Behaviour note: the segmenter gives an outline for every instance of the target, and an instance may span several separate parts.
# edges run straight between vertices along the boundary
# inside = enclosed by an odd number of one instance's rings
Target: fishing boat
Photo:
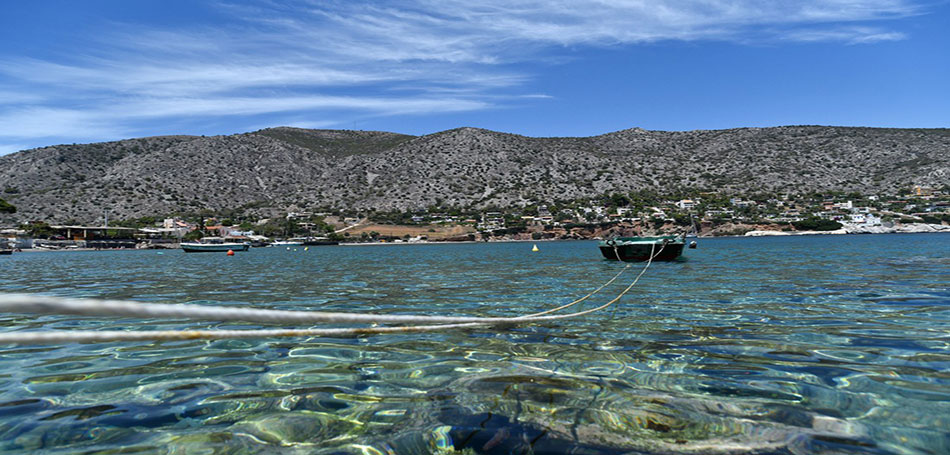
[[[249,242],[227,242],[222,238],[206,237],[197,242],[182,242],[180,245],[185,252],[207,252],[248,251],[250,244]]]
[[[618,237],[598,242],[600,250],[606,259],[628,262],[640,262],[649,260],[652,251],[654,261],[673,261],[681,256],[685,245],[685,235],[672,235],[670,236],[646,237]]]

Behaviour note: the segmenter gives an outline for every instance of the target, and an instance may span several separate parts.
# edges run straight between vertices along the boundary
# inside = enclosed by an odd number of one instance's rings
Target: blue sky
[[[532,136],[588,136],[634,127],[656,130],[682,130],[808,124],[887,127],[950,127],[950,5],[945,1],[887,0],[459,0],[329,1],[43,0],[0,3],[0,154],[40,146],[172,134],[231,134],[275,126],[381,130],[420,135],[467,125]]]

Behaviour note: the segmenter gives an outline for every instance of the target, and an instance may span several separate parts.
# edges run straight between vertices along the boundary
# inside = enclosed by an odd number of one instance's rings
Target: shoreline
[[[950,232],[950,226],[939,224],[913,223],[909,224],[896,225],[888,227],[882,226],[874,226],[846,225],[839,229],[828,231],[785,231],[763,230],[753,230],[741,235],[747,237],[776,236],[824,235],[857,235],[880,234],[905,234],[928,233],[946,233]]]
[[[944,226],[944,229],[928,230],[891,230],[883,232],[875,232],[849,231],[842,229],[831,231],[752,231],[739,235],[700,235],[692,238],[705,240],[720,238],[743,238],[807,236],[826,235],[832,236],[843,235],[878,235],[901,234],[950,234],[950,226]],[[597,241],[602,239],[590,238],[582,238],[580,239],[539,239],[535,240],[515,239],[496,239],[485,241],[431,241],[409,242],[365,242],[343,243],[336,245],[327,245],[321,247],[336,246],[350,247],[359,246],[385,246],[459,244],[519,243],[539,243],[577,241]],[[26,248],[14,253],[47,253],[117,251],[153,251],[157,252],[174,251],[181,251],[180,248],[118,248],[110,249],[76,248],[46,249]],[[253,249],[277,248],[275,247],[258,247]]]

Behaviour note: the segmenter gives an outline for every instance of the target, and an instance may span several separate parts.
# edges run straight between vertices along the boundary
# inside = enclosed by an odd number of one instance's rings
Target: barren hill
[[[261,214],[329,207],[361,209],[412,209],[435,205],[511,206],[528,203],[589,197],[609,192],[651,188],[661,193],[679,189],[712,190],[737,193],[768,191],[798,193],[827,190],[889,192],[915,184],[941,186],[950,182],[950,129],[894,129],[806,126],[786,127],[677,132],[631,129],[592,137],[570,138],[533,138],[472,128],[461,128],[418,137],[382,132],[272,128],[250,133],[214,137],[168,136],[79,145],[61,145],[28,150],[0,157],[0,196],[18,207],[18,213],[0,218],[4,225],[27,220],[96,222],[107,209],[112,219],[231,208]]]

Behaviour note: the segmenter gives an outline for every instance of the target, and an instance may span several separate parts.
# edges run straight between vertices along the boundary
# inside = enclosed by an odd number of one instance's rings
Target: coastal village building
[[[218,231],[220,236],[225,237],[247,237],[255,235],[255,231],[251,230],[243,230],[238,226],[230,226],[224,227],[223,225]]]
[[[194,228],[190,224],[181,220],[175,219],[173,218],[163,219],[162,227],[166,229],[171,229],[175,228],[191,230]]]
[[[143,228],[139,229],[139,232],[145,234],[149,237],[157,237],[180,238],[192,230],[191,228],[167,228],[163,227],[157,228]]]
[[[657,207],[648,207],[651,212],[649,216],[656,218],[664,219],[664,220],[669,218],[665,212],[661,209]]]
[[[930,187],[926,187],[917,185],[919,186],[914,186],[913,191],[913,195],[920,197],[932,197],[934,194],[934,189]]]
[[[139,230],[135,228],[100,226],[65,225],[51,225],[52,234],[49,239],[35,239],[32,247],[39,247],[43,246],[54,247],[97,248],[133,248],[136,243],[135,235]]]
[[[848,220],[849,224],[861,225],[866,226],[882,226],[882,219],[871,214],[864,214],[858,213],[850,215]]]
[[[677,207],[682,210],[690,210],[694,208],[696,204],[696,202],[692,200],[688,199],[684,199],[679,201],[675,203],[676,207]]]
[[[726,219],[730,219],[734,217],[734,210],[723,210],[708,210],[704,212],[703,217],[706,220],[710,220],[718,218]]]
[[[482,214],[481,221],[478,225],[478,229],[483,230],[493,230],[505,228],[505,222],[503,214],[500,212],[486,212]]]
[[[841,210],[850,210],[854,207],[852,201],[849,200],[845,202],[836,203],[832,206],[835,208]]]

